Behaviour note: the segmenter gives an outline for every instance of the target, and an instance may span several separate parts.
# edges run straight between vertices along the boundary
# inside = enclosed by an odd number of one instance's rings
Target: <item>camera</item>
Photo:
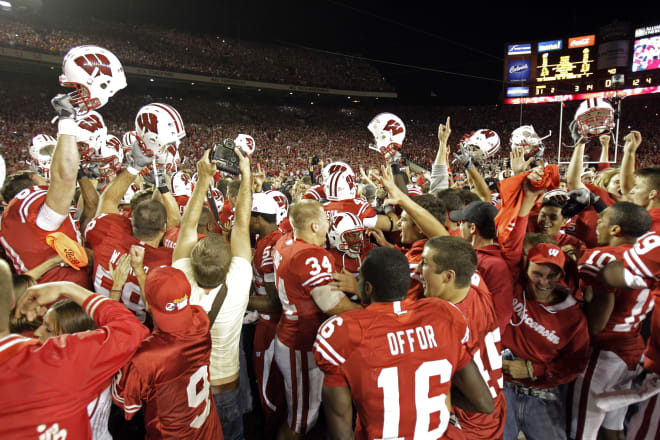
[[[216,144],[215,143],[209,156],[210,160],[216,161],[217,169],[234,175],[240,175],[239,166],[239,159],[234,151],[235,143],[233,139],[228,138]]]

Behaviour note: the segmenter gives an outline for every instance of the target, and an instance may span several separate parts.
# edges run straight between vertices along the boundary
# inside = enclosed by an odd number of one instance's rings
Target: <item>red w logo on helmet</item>
[[[90,114],[78,123],[78,126],[83,129],[87,130],[92,133],[103,128],[103,124],[98,115]]]
[[[385,126],[383,130],[386,131],[391,131],[393,135],[397,135],[401,133],[403,133],[404,130],[402,126],[397,121],[393,120],[389,120]]]
[[[75,59],[74,62],[89,74],[95,77],[102,73],[103,74],[108,76],[112,76],[112,72],[110,66],[110,62],[106,56],[102,54],[86,54]]]
[[[483,133],[483,134],[485,138],[489,138],[494,136],[497,134],[494,131],[490,130],[485,130]]]
[[[137,119],[137,125],[141,128],[143,132],[147,131],[158,135],[158,123],[157,116],[152,113],[144,113]]]
[[[187,174],[183,173],[182,173],[180,177],[182,181],[185,185],[188,185],[190,182],[190,178]]]

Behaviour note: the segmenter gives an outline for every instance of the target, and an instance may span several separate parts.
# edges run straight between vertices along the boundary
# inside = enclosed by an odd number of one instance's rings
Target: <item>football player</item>
[[[493,413],[482,414],[456,408],[455,412],[461,427],[467,437],[473,439],[498,439],[502,438],[506,413],[506,403],[502,390],[503,386],[500,330],[490,293],[477,271],[477,254],[470,244],[462,238],[446,236],[430,238],[426,243],[423,251],[420,271],[424,280],[424,296],[441,298],[455,305],[463,314],[471,331],[465,348],[475,361],[484,380],[487,384],[494,403]]]
[[[312,345],[316,331],[326,316],[361,307],[352,303],[343,292],[331,285],[334,268],[332,255],[320,246],[325,243],[329,226],[327,216],[320,203],[312,200],[303,200],[291,206],[289,217],[293,230],[293,236],[286,235],[277,242],[273,256],[275,280],[283,313],[276,330],[275,349],[275,360],[284,378],[288,413],[287,422],[281,428],[279,434],[283,438],[298,439],[316,424],[320,405],[323,374],[315,363],[312,351]]]
[[[599,271],[611,261],[623,259],[625,251],[632,248],[638,237],[647,232],[651,225],[651,218],[644,208],[629,202],[617,202],[601,212],[597,231],[600,247],[588,250],[579,262],[579,272],[584,290],[593,289],[593,295],[587,306],[587,316],[591,338],[591,355],[586,371],[575,380],[573,396],[571,437],[577,439],[597,437],[601,425],[608,438],[622,437],[626,407],[605,413],[595,405],[594,395],[605,392],[630,388],[640,359],[644,350],[644,342],[640,333],[641,323],[653,306],[653,299],[649,289],[602,289],[597,279]]]
[[[323,391],[324,411],[332,440],[353,438],[353,403],[357,411],[355,439],[386,438],[443,438],[450,422],[451,404],[475,411],[492,412],[493,404],[489,391],[465,346],[470,334],[464,318],[460,311],[450,303],[436,298],[427,298],[415,301],[406,298],[410,281],[407,259],[396,249],[381,248],[370,251],[360,270],[359,282],[362,301],[369,305],[363,310],[350,311],[328,319],[319,329],[314,344],[314,357],[325,373]]]
[[[265,438],[273,438],[282,424],[286,413],[286,405],[284,397],[284,384],[282,376],[274,361],[274,342],[275,334],[282,310],[275,282],[273,255],[275,244],[283,235],[278,226],[280,207],[270,193],[254,193],[250,223],[250,232],[253,237],[258,237],[255,245],[252,266],[255,295],[250,297],[248,308],[260,312],[254,335],[253,361],[261,403],[265,418],[264,434]]]

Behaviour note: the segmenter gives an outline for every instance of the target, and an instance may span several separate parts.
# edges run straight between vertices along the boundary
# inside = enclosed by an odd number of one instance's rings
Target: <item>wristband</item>
[[[593,205],[597,213],[599,213],[601,212],[607,208],[607,206],[600,197]]]
[[[466,167],[465,169],[466,171],[470,169],[475,167],[476,166],[472,163],[469,163]]]
[[[83,178],[86,178],[87,176],[84,171],[82,167],[83,166],[79,166],[77,178],[77,180],[79,180]]]
[[[167,185],[163,185],[165,186],[160,186],[159,185],[158,190],[161,194],[165,194],[169,192]]]
[[[140,173],[140,170],[131,166],[128,166],[124,169],[132,175],[135,176]]]
[[[390,227],[389,232],[392,232],[393,231],[394,223],[391,217],[388,214],[387,218],[389,219],[390,223]]]
[[[58,121],[58,135],[66,135],[75,136],[77,125],[75,120],[71,118],[60,118]]]

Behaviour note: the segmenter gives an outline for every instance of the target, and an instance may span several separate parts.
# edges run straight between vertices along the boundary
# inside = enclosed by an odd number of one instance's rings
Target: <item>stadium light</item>
[[[12,4],[8,1],[0,1],[0,9],[3,11],[10,11],[12,8]]]

